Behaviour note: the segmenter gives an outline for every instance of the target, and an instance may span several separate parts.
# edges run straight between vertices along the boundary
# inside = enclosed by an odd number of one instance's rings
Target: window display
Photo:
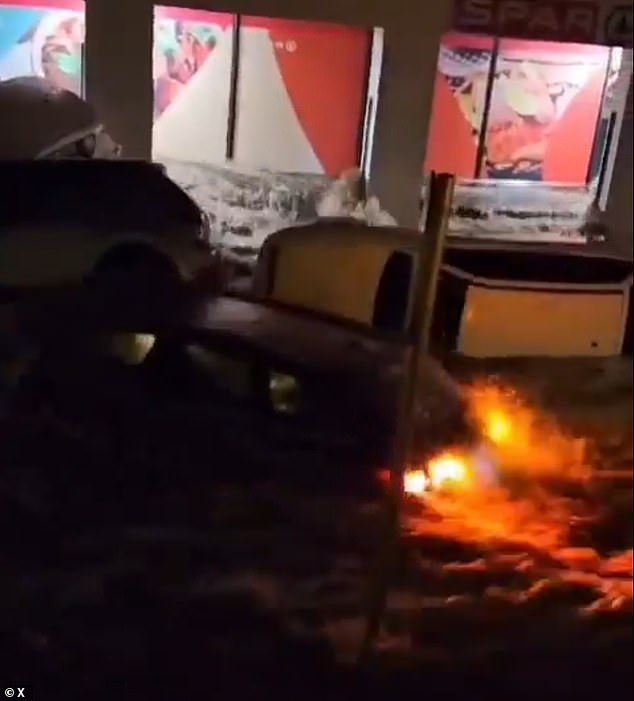
[[[440,47],[428,146],[424,170],[451,172],[461,177],[553,182],[574,185],[585,185],[588,174],[610,59],[608,47],[508,39],[496,41],[492,38],[452,33],[444,36]]]
[[[81,95],[83,79],[83,50],[85,31],[83,0],[10,0],[10,2],[0,2],[0,80],[29,76],[45,77],[59,88],[67,89]]]
[[[250,17],[241,17],[236,126],[236,161],[252,166],[291,172],[322,173],[336,177],[344,170],[360,163],[360,143],[363,126],[371,47],[371,32],[363,29],[325,23]]]
[[[453,32],[444,36],[440,45],[428,141],[423,171],[449,172],[458,176],[449,233],[460,236],[533,241],[587,242],[585,224],[598,188],[602,188],[608,125],[613,116],[601,114],[618,70],[614,58],[620,50],[602,46],[487,37]]]
[[[316,218],[318,201],[333,179],[361,164],[373,41],[373,30],[336,24],[248,16],[156,6],[154,29],[154,119],[152,141],[153,158],[164,163],[171,177],[184,187],[209,215],[214,229],[226,249],[241,259],[253,259],[267,234],[293,222]]]
[[[609,51],[607,47],[511,40],[501,40],[497,58],[485,133],[485,157],[478,174],[483,177],[553,182],[580,185],[586,183],[608,66]]]
[[[424,171],[450,172],[466,178],[474,177],[479,140],[483,125],[483,118],[494,43],[492,38],[453,33],[444,36],[440,46],[425,164]]]
[[[223,164],[227,162],[279,172],[339,175],[343,170],[359,163],[371,45],[371,31],[331,24],[244,16],[161,6],[155,9],[154,46],[154,118],[153,151],[156,156],[200,163]]]
[[[225,160],[226,138],[229,110],[231,65],[233,48],[233,30],[234,16],[230,14],[157,6],[155,10],[153,67],[154,97],[153,153],[156,157],[208,163],[221,163]]]

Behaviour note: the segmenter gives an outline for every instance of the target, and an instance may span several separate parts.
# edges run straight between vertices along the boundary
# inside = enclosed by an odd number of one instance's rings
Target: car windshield
[[[79,225],[108,230],[117,229],[137,229],[154,232],[178,225],[198,225],[201,221],[201,211],[191,198],[155,164],[139,161],[111,160],[70,160],[59,160],[4,163],[0,165],[0,175],[4,174],[3,198],[0,204],[0,226],[26,224],[52,226],[63,224]]]

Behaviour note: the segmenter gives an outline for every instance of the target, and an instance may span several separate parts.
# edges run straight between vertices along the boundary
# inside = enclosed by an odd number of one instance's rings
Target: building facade
[[[631,249],[632,197],[631,51],[620,61],[610,106],[604,100],[612,56],[607,46],[631,46],[632,7],[618,2],[547,0],[537,3],[526,0],[467,0],[393,3],[388,0],[303,0],[178,0],[159,7],[151,0],[0,0],[0,7],[26,11],[46,7],[84,14],[85,38],[82,45],[81,89],[128,156],[172,161],[172,171],[204,199],[224,188],[232,202],[224,225],[238,248],[246,232],[238,213],[243,203],[266,219],[279,210],[277,194],[291,190],[292,206],[301,209],[302,192],[321,186],[314,178],[332,178],[347,167],[359,166],[367,172],[372,190],[401,224],[416,226],[419,220],[424,170],[449,170],[471,180],[480,199],[482,178],[491,192],[499,193],[501,180],[539,180],[532,192],[551,197],[550,180],[587,190],[599,150],[608,182],[599,199],[622,250]],[[553,78],[547,90],[569,90],[564,97],[550,95],[549,109],[577,98],[575,132],[588,142],[573,172],[553,155],[522,158],[520,174],[505,162],[514,140],[498,126],[511,103],[524,131],[512,134],[523,153],[544,150],[543,116],[527,103],[526,89],[535,68],[549,63],[563,41],[565,58],[552,69],[567,76]],[[172,65],[169,80],[161,84],[159,63],[173,56],[174,35],[161,37],[164,47],[157,53],[158,32],[175,25],[195,25],[197,46],[213,47],[214,57],[193,77],[194,48],[183,64],[190,73],[180,81]],[[306,174],[296,190],[283,178],[263,194],[251,179],[250,194],[234,182],[248,176],[231,171],[234,161],[262,171]],[[29,30],[39,69],[45,74],[52,62],[44,55],[54,33],[52,29]],[[480,122],[463,138],[468,144],[457,153],[467,103]],[[596,75],[594,98],[588,98],[592,80],[578,77],[580,69],[606,63]],[[69,40],[72,28],[54,38],[52,54]],[[439,87],[453,92],[443,113],[439,106]],[[601,126],[609,135],[598,150],[596,134]],[[443,57],[453,67],[447,76],[440,70]],[[73,58],[64,51],[62,69],[69,68]],[[187,85],[175,101],[169,90]],[[0,54],[0,80],[6,63]],[[519,65],[520,80],[511,80]],[[211,209],[224,209],[215,199]],[[476,46],[469,36],[487,44]],[[211,164],[222,172],[204,170]],[[301,60],[304,74],[296,75]]]

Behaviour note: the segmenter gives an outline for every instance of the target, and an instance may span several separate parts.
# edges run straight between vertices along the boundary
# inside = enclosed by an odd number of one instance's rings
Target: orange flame
[[[562,481],[583,482],[591,477],[591,470],[586,458],[588,445],[585,439],[572,437],[565,432],[553,416],[534,407],[515,390],[488,383],[479,383],[465,389],[472,416],[484,435],[492,444],[499,462],[506,473],[537,477],[555,477]]]
[[[495,385],[481,383],[465,388],[471,413],[490,447],[502,480],[498,485],[491,485],[482,480],[473,450],[452,450],[433,457],[424,468],[418,466],[406,473],[404,486],[407,494],[425,500],[426,511],[410,514],[407,525],[409,530],[423,535],[448,538],[486,545],[505,543],[524,546],[546,553],[557,561],[569,549],[574,528],[595,518],[597,514],[589,513],[587,502],[566,497],[553,489],[553,483],[584,486],[592,476],[592,468],[587,458],[587,441],[568,435],[553,417],[533,406],[513,390]],[[624,562],[628,562],[631,576],[631,550],[624,554]],[[597,553],[597,567],[605,566]],[[437,518],[427,518],[429,509]]]
[[[429,480],[426,472],[421,469],[413,469],[405,471],[404,480],[404,489],[405,493],[411,496],[422,497],[429,487]]]

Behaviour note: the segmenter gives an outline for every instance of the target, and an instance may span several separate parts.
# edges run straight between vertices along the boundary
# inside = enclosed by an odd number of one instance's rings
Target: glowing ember
[[[463,456],[456,452],[445,452],[431,459],[426,466],[426,470],[417,467],[406,471],[404,477],[404,494],[415,497],[422,497],[430,490],[447,490],[463,487],[472,481],[470,463],[474,461],[467,454]]]
[[[578,482],[587,480],[591,475],[591,470],[586,460],[587,446],[585,440],[571,437],[564,432],[554,417],[532,406],[514,390],[491,384],[479,383],[464,389],[471,413],[482,433],[491,443],[499,463],[507,474],[520,474],[526,477],[552,477],[564,481]]]
[[[421,497],[426,490],[428,489],[429,483],[428,477],[424,471],[419,469],[415,469],[406,472],[404,476],[404,490],[407,495]]]
[[[487,437],[496,445],[500,445],[508,442],[512,435],[512,424],[510,418],[503,412],[499,410],[492,410],[486,415],[484,428]]]
[[[423,470],[416,469],[406,473],[405,490],[408,495],[424,499],[426,507],[423,512],[410,514],[406,526],[410,533],[445,538],[491,546],[507,543],[546,553],[555,561],[561,561],[561,554],[569,550],[577,529],[586,527],[601,516],[587,499],[566,497],[557,485],[575,485],[583,488],[592,476],[592,467],[589,463],[586,441],[568,435],[552,417],[523,399],[512,389],[481,383],[464,389],[472,413],[485,441],[482,446],[445,452],[431,459]],[[619,555],[625,571],[618,576],[631,578],[631,549]],[[590,548],[594,558],[592,565],[602,576],[608,562]],[[436,518],[428,518],[431,511]]]
[[[487,562],[493,556],[503,558],[523,577],[538,580],[523,596],[525,601],[545,583],[553,587],[569,582],[585,581],[602,594],[599,599],[586,609],[588,616],[599,610],[627,610],[632,600],[632,550],[616,551],[607,556],[590,546],[579,547],[580,540],[587,543],[596,525],[600,533],[604,522],[609,524],[610,513],[597,506],[593,490],[586,489],[595,471],[589,459],[586,440],[569,435],[551,415],[519,396],[515,390],[487,383],[478,383],[464,389],[472,417],[481,431],[481,445],[454,446],[423,463],[414,464],[404,475],[404,492],[415,502],[405,511],[402,524],[408,534],[427,539],[439,539],[473,545],[485,550]],[[416,509],[416,502],[424,503],[424,508]]]
[[[431,486],[436,489],[458,486],[468,481],[468,469],[465,459],[455,454],[448,453],[431,460],[428,466],[429,481]]]

